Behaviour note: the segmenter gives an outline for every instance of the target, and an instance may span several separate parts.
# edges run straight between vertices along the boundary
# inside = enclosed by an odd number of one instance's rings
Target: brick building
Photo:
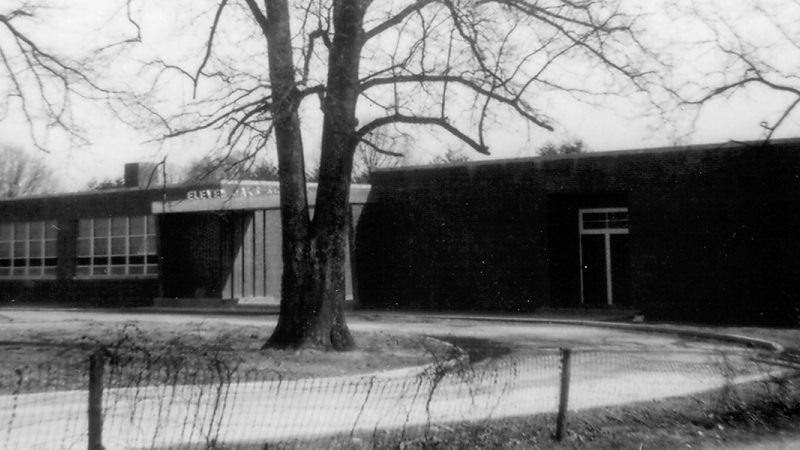
[[[618,308],[642,310],[649,318],[787,323],[796,322],[800,303],[800,140],[784,140],[767,145],[742,143],[585,154],[381,170],[372,177],[372,190],[357,229],[356,262],[358,268],[360,304],[365,307],[390,308],[531,311],[543,306],[562,308]]]
[[[0,302],[75,304],[117,307],[158,305],[175,306],[191,305],[202,306],[238,303],[276,304],[280,296],[281,238],[278,182],[219,182],[193,186],[160,184],[154,166],[149,164],[128,164],[125,171],[125,188],[120,189],[19,198],[0,201]],[[356,221],[369,190],[368,186],[352,186],[351,205]],[[313,206],[316,186],[309,184],[309,199]],[[352,284],[348,278],[348,298],[352,299]]]

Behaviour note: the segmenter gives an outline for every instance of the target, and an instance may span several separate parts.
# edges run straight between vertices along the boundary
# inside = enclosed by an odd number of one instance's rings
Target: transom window
[[[581,218],[580,222],[582,234],[588,234],[627,233],[629,228],[628,208],[605,208],[603,209],[585,209],[580,211]]]
[[[119,217],[84,219],[79,220],[77,262],[77,275],[82,276],[132,276],[149,275],[154,276],[158,274],[155,221],[153,216],[133,216],[131,217]]]
[[[0,278],[21,278],[54,277],[57,265],[57,229],[55,221],[42,221],[40,222],[24,222],[0,224]]]

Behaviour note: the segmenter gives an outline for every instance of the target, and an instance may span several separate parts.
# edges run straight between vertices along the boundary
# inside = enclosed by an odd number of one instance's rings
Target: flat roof
[[[648,147],[633,149],[605,151],[590,151],[577,154],[546,156],[534,156],[514,158],[490,159],[476,161],[402,166],[376,169],[377,172],[390,172],[417,171],[434,169],[511,164],[530,162],[591,158],[620,156],[624,155],[670,153],[679,152],[713,150],[719,150],[739,148],[786,145],[795,145],[800,146],[800,138],[785,138],[783,139],[774,139],[767,141],[738,141],[732,140],[726,142],[680,146]]]

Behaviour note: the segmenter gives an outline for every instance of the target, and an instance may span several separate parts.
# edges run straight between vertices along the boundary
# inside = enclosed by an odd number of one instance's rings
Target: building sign
[[[251,197],[269,195],[277,195],[281,192],[278,186],[265,185],[263,186],[228,186],[217,188],[200,189],[188,191],[186,195],[186,200],[212,199],[221,198]]]

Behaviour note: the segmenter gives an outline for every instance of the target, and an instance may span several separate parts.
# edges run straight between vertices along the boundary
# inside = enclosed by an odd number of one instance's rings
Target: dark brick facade
[[[800,296],[800,141],[782,141],[767,145],[733,145],[585,154],[574,156],[495,161],[380,171],[374,175],[370,202],[366,205],[357,233],[360,302],[364,307],[391,308],[530,311],[544,305],[556,307],[588,307],[581,303],[581,248],[579,242],[578,211],[583,208],[628,208],[630,231],[625,243],[626,255],[616,283],[624,286],[613,307],[642,309],[649,317],[687,320],[796,322]]]

